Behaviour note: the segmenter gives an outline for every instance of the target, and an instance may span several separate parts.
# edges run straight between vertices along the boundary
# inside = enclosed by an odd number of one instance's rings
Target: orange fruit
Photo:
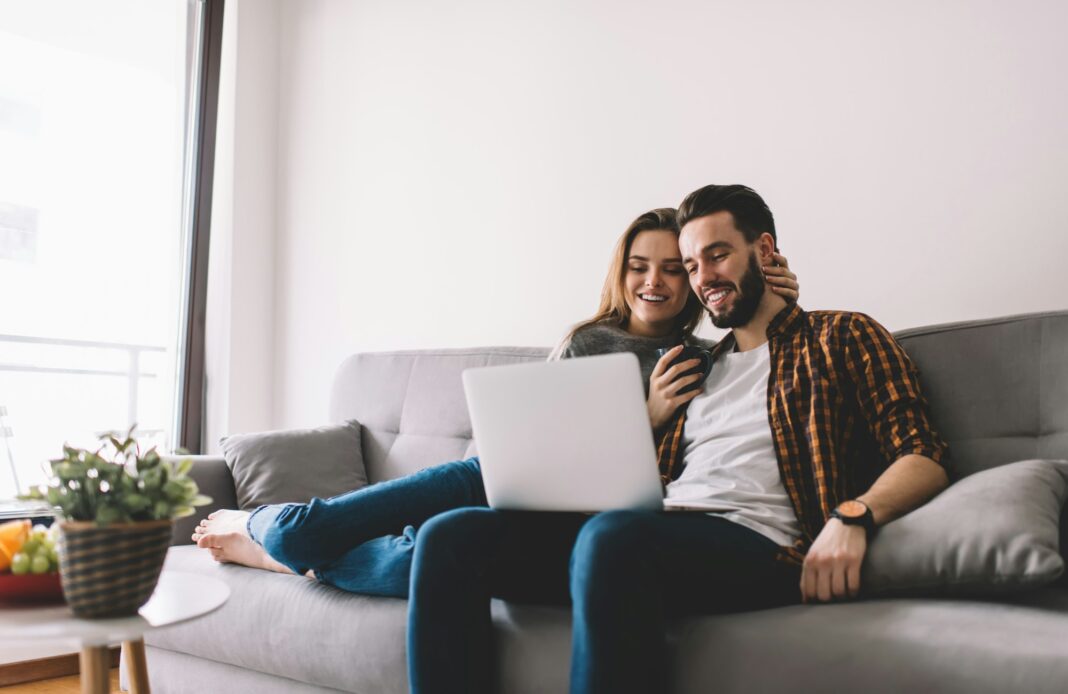
[[[29,519],[15,520],[0,524],[0,571],[6,571],[10,567],[11,559],[20,549],[31,533],[32,525]]]

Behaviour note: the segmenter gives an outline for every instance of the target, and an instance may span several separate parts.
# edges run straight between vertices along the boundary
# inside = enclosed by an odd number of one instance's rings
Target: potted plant
[[[47,483],[34,489],[22,498],[48,501],[56,510],[59,528],[58,545],[60,573],[65,596],[76,616],[93,618],[134,615],[153,593],[171,540],[173,520],[194,513],[195,507],[209,503],[212,499],[199,494],[196,483],[187,476],[193,461],[167,462],[152,448],[143,453],[130,428],[123,441],[110,433],[100,437],[104,444],[94,451],[64,445],[62,458],[50,461],[51,477]]]

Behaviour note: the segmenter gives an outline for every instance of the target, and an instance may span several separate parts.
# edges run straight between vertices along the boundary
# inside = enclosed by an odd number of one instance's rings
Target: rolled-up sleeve
[[[851,378],[855,384],[859,409],[867,420],[868,427],[887,459],[892,462],[911,454],[924,456],[943,466],[948,446],[932,426],[927,403],[920,384],[918,370],[900,345],[885,328],[873,319],[863,314],[854,314],[848,324],[846,339],[846,362]]]

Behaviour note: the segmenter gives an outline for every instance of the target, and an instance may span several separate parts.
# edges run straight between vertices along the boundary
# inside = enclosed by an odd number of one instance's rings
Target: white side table
[[[108,674],[109,666],[108,645],[121,642],[128,662],[132,694],[149,694],[149,689],[143,635],[147,631],[201,617],[215,610],[225,603],[230,593],[229,587],[218,579],[191,573],[164,570],[154,593],[136,616],[113,619],[88,620],[75,617],[68,606],[17,606],[0,604],[0,641],[22,641],[30,639],[65,640],[77,641],[80,645],[81,686],[83,694],[103,694],[110,689]]]

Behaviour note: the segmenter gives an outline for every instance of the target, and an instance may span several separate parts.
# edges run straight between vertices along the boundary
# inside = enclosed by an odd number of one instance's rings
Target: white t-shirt
[[[705,510],[752,529],[780,545],[791,545],[800,534],[799,524],[781,479],[768,418],[767,392],[770,369],[769,346],[765,345],[745,352],[725,353],[718,357],[704,385],[704,390],[689,405],[683,433],[684,467],[680,477],[666,486],[665,507]]]

